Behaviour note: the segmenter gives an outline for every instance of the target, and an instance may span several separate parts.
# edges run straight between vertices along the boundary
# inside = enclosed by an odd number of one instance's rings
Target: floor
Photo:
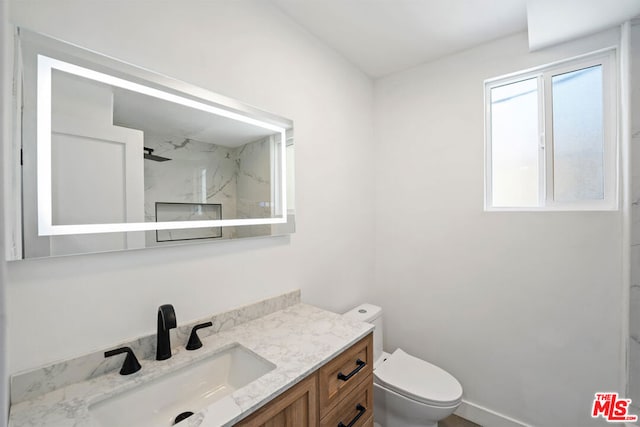
[[[483,427],[480,425],[472,422],[462,418],[455,415],[451,415],[438,423],[438,427]]]

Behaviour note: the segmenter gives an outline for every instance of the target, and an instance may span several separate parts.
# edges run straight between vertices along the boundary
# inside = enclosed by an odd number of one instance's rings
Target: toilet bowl
[[[374,337],[374,419],[376,424],[382,427],[437,427],[437,423],[453,413],[462,402],[462,385],[450,374],[434,365],[398,349],[391,354],[382,352],[382,308],[369,304],[361,304],[343,315],[349,318],[375,324]]]

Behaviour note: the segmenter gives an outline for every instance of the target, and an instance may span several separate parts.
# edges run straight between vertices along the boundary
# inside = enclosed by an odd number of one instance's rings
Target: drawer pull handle
[[[363,368],[366,366],[366,362],[362,361],[361,359],[357,359],[356,362],[357,367],[351,372],[349,374],[345,375],[341,372],[338,373],[337,377],[339,380],[346,381],[348,380],[355,375]]]
[[[341,422],[338,425],[338,427],[353,427],[358,420],[363,416],[366,411],[366,408],[360,404],[357,404],[356,409],[357,410],[359,411],[357,415],[346,425]]]

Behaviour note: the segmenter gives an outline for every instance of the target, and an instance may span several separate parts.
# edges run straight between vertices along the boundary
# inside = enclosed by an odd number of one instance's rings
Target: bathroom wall
[[[374,189],[372,137],[372,83],[368,78],[264,1],[205,2],[199,1],[134,2],[128,1],[93,2],[62,0],[46,1],[10,0],[10,13],[14,22],[240,100],[294,121],[296,142],[296,233],[288,237],[268,238],[113,253],[9,262],[7,283],[9,369],[11,373],[108,346],[125,339],[155,331],[156,308],[163,303],[173,303],[180,323],[301,287],[304,301],[335,310],[347,309],[363,300],[373,282],[374,217],[371,211]]]
[[[0,141],[5,141],[10,138],[11,74],[10,60],[11,56],[10,49],[11,32],[8,23],[8,3],[0,0],[0,98],[1,102],[0,127]],[[6,281],[6,268],[4,243],[5,239],[4,224],[4,213],[0,208],[0,427],[6,426],[8,417],[8,410],[9,388],[6,372],[7,358],[6,325],[6,295],[5,291]],[[3,162],[0,162],[0,200],[4,201],[5,194],[4,187],[5,180],[4,174],[5,170]],[[4,158],[6,154],[2,145],[0,152]]]
[[[632,404],[634,408],[634,414],[640,414],[640,167],[640,36],[640,23],[635,21],[631,27],[631,43],[630,47],[631,53],[631,122],[632,129],[631,152],[631,248],[631,285],[630,289],[629,358],[629,393],[628,397],[632,399]]]
[[[376,278],[373,301],[385,307],[385,346],[388,351],[399,346],[442,367],[461,380],[466,402],[459,413],[483,416],[475,419],[483,425],[512,425],[504,417],[537,426],[579,426],[600,425],[589,417],[595,391],[625,391],[621,381],[624,364],[622,329],[623,298],[621,215],[619,211],[591,212],[483,212],[484,147],[484,117],[483,80],[618,44],[619,32],[615,30],[530,54],[525,33],[503,39],[375,81],[374,117],[376,141]],[[482,408],[498,413],[498,418]]]

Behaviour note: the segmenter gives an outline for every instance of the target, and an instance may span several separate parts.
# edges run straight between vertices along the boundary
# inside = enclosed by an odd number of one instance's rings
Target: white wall
[[[59,0],[47,1],[10,1],[13,22],[241,100],[294,121],[296,142],[297,232],[289,238],[270,238],[172,248],[12,262],[8,265],[9,369],[11,373],[108,346],[136,335],[154,332],[157,306],[164,303],[173,303],[180,323],[301,287],[304,301],[339,311],[362,301],[373,280],[374,217],[371,211],[373,194],[372,109],[373,86],[369,79],[292,22],[278,10],[261,1],[205,2],[200,1],[162,2],[124,1],[95,2]]]
[[[376,140],[376,279],[373,300],[385,308],[385,344],[388,351],[399,346],[448,370],[462,382],[465,400],[524,422],[539,426],[577,426],[600,425],[589,417],[594,392],[613,389],[622,392],[622,333],[621,212],[483,212],[484,129],[483,80],[618,43],[618,32],[613,31],[590,38],[529,54],[526,34],[519,34],[376,81],[374,117]]]
[[[631,247],[630,251],[631,273],[629,331],[630,336],[629,347],[629,398],[633,399],[636,413],[640,413],[640,171],[638,167],[640,163],[640,22],[634,22],[630,30],[631,42],[630,46],[631,66],[631,127],[632,131],[631,148],[631,236],[630,241]]]
[[[0,141],[7,141],[11,134],[10,130],[11,84],[11,66],[10,62],[11,54],[11,31],[8,24],[9,16],[8,2],[0,0],[0,99],[2,103],[0,110]],[[0,208],[0,427],[6,426],[8,414],[9,387],[6,373],[7,361],[6,318],[6,276],[5,247],[4,243],[5,235],[4,212]],[[4,201],[5,194],[4,187],[4,174],[5,170],[4,164],[0,161],[0,200]],[[5,155],[3,144],[0,148],[3,159]]]

